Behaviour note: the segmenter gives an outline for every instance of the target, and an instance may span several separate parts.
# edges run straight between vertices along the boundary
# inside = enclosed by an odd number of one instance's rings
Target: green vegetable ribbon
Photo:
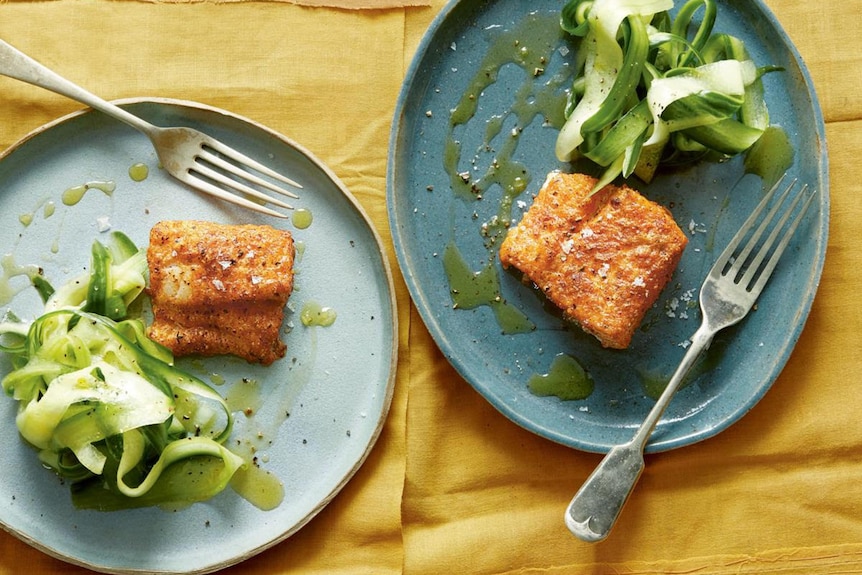
[[[712,155],[727,157],[747,151],[769,126],[769,116],[763,95],[762,74],[781,69],[774,67],[756,68],[741,40],[723,33],[713,33],[717,15],[716,0],[687,0],[672,19],[673,0],[569,0],[561,12],[561,28],[581,39],[576,66],[577,73],[566,110],[567,119],[556,141],[556,156],[562,161],[573,161],[583,156],[605,169],[594,189],[599,190],[619,176],[628,177],[633,173],[650,182],[660,161],[686,162]]]
[[[129,316],[146,284],[147,265],[145,255],[123,234],[113,233],[107,246],[95,241],[93,246],[90,272],[54,290],[42,277],[34,285],[45,301],[45,312],[29,324],[12,317],[0,324],[0,349],[10,357],[14,369],[1,380],[2,389],[19,403],[16,424],[23,439],[38,451],[41,461],[72,482],[73,501],[80,507],[115,509],[171,503],[180,504],[207,499],[224,489],[244,461],[225,447],[234,419],[224,399],[201,380],[176,368],[170,351],[147,337],[142,319]]]

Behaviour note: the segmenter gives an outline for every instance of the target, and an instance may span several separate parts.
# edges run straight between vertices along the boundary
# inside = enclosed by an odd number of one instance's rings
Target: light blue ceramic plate
[[[667,206],[691,239],[677,272],[625,352],[602,349],[593,338],[563,324],[557,315],[545,308],[531,288],[500,268],[495,247],[486,245],[497,216],[509,216],[498,184],[489,186],[480,199],[453,193],[452,174],[484,179],[495,158],[508,157],[501,167],[512,170],[500,178],[505,186],[518,176],[528,183],[511,208],[511,218],[518,221],[550,170],[576,171],[582,167],[558,163],[553,152],[562,93],[567,88],[576,45],[560,35],[558,24],[559,1],[453,1],[439,14],[420,45],[400,94],[391,135],[388,180],[388,208],[397,255],[412,297],[437,344],[459,373],[505,416],[541,436],[578,449],[601,452],[630,438],[685,352],[684,344],[698,326],[697,290],[717,254],[762,195],[763,182],[758,175],[747,175],[741,157],[722,164],[706,162],[661,174],[648,186],[634,179],[631,183],[647,196]],[[760,0],[720,0],[716,29],[741,37],[757,63],[783,66],[785,71],[764,77],[771,119],[786,135],[795,154],[788,173],[820,191],[819,204],[807,218],[754,312],[741,325],[719,335],[697,377],[679,393],[658,425],[647,450],[658,451],[684,446],[716,434],[740,418],[766,393],[784,366],[798,338],[818,286],[827,243],[829,204],[827,158],[823,120],[809,76],[794,47],[773,16]],[[489,267],[500,283],[502,301],[525,314],[537,328],[531,332],[506,336],[490,305],[455,310],[442,257],[447,248],[476,272]],[[560,355],[576,359],[592,378],[595,388],[586,399],[566,401],[534,395],[528,388],[529,378],[549,373],[553,362]],[[501,53],[516,54],[526,63],[494,66]],[[476,113],[466,124],[456,120],[471,103]],[[461,101],[471,85],[485,86],[473,90],[473,100]]]
[[[391,274],[378,237],[358,203],[327,168],[295,143],[250,121],[216,109],[175,101],[125,101],[125,107],[158,125],[187,125],[203,130],[285,172],[304,186],[295,205],[310,209],[314,219],[309,228],[297,229],[287,220],[263,217],[216,201],[183,187],[160,169],[147,138],[98,113],[84,113],[61,119],[26,138],[0,158],[0,245],[7,262],[41,265],[50,280],[60,283],[89,264],[90,246],[104,224],[126,233],[139,245],[146,245],[150,227],[161,219],[200,219],[228,223],[265,223],[290,229],[300,246],[296,269],[296,286],[289,303],[283,338],[288,347],[287,357],[265,368],[232,359],[178,362],[228,396],[244,377],[259,388],[245,397],[261,403],[253,418],[239,413],[233,443],[248,453],[254,445],[258,462],[284,483],[285,499],[274,511],[260,511],[229,489],[212,500],[174,512],[152,509],[103,513],[73,509],[67,487],[40,465],[34,452],[19,439],[14,421],[16,407],[10,398],[0,402],[0,426],[4,439],[3,464],[0,468],[0,523],[7,530],[53,556],[100,571],[116,573],[204,573],[234,564],[287,538],[301,528],[335,496],[362,464],[379,434],[390,404],[394,381],[397,344],[396,316]],[[3,307],[25,318],[39,312],[39,301],[8,263],[3,269]],[[304,327],[298,315],[309,301],[335,309],[338,318],[331,327]],[[116,189],[110,196],[92,188],[77,205],[63,205],[61,198],[65,189],[95,181],[115,181]],[[149,176],[142,182],[132,181],[127,170],[139,161],[149,165]],[[8,362],[0,365],[0,373],[8,372]],[[10,292],[21,291],[9,302]]]

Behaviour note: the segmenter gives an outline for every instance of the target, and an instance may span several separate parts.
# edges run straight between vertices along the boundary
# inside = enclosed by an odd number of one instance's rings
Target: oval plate
[[[518,221],[550,170],[572,171],[575,167],[557,162],[553,151],[557,133],[542,117],[526,113],[556,81],[562,93],[576,46],[558,32],[560,2],[547,0],[526,3],[504,0],[495,2],[453,1],[439,14],[418,48],[400,94],[391,135],[388,174],[388,208],[397,256],[413,299],[437,344],[458,372],[499,411],[525,428],[554,441],[586,451],[603,452],[630,439],[681,358],[688,338],[698,326],[697,291],[714,259],[760,197],[763,184],[758,176],[745,174],[742,157],[720,164],[705,162],[659,175],[648,186],[632,181],[645,195],[669,207],[690,241],[676,274],[625,351],[603,350],[593,338],[571,328],[544,307],[532,289],[501,269],[494,248],[487,248],[481,229],[501,213],[501,187],[492,185],[480,199],[456,196],[450,183],[452,173],[485,173],[509,138],[519,138],[510,159],[522,168],[527,189],[517,197],[511,218]],[[687,445],[720,432],[741,417],[766,393],[784,366],[798,338],[819,283],[827,244],[829,201],[824,123],[809,75],[790,40],[760,0],[719,0],[716,29],[742,38],[757,65],[776,64],[786,69],[763,78],[771,119],[788,136],[796,156],[788,173],[820,191],[818,210],[798,232],[755,311],[742,325],[719,334],[696,378],[680,391],[659,423],[646,450],[654,452]],[[499,281],[502,300],[524,313],[537,327],[530,333],[505,335],[488,304],[470,310],[454,308],[442,259],[447,246],[457,248],[468,268],[477,273],[490,264]],[[549,373],[555,357],[570,355],[588,371],[595,389],[586,399],[565,401],[530,393],[528,379]],[[510,63],[500,68],[496,81],[474,94],[476,113],[469,122],[450,122],[469,86],[487,83],[481,76],[492,68],[484,60],[505,49],[503,42],[527,52],[540,49],[544,60],[532,53],[535,69]],[[455,140],[462,148],[456,171],[447,167]]]
[[[288,304],[283,339],[289,348],[286,357],[265,368],[234,359],[178,360],[179,365],[209,382],[229,398],[236,386],[247,386],[240,395],[261,405],[251,418],[239,412],[232,441],[284,484],[285,500],[273,511],[260,511],[229,489],[211,500],[174,512],[154,508],[104,513],[74,509],[70,501],[69,487],[40,465],[35,453],[17,435],[14,400],[0,403],[0,427],[7,442],[0,474],[0,521],[5,529],[51,555],[95,570],[116,573],[206,573],[234,564],[280,542],[301,528],[335,496],[362,464],[381,431],[392,398],[397,348],[396,312],[391,272],[378,237],[361,207],[331,171],[296,143],[261,126],[227,112],[187,102],[138,100],[120,102],[130,111],[158,125],[185,125],[200,129],[280,170],[304,186],[294,204],[310,210],[314,221],[307,229],[293,229],[289,220],[271,219],[219,201],[186,188],[158,168],[155,152],[146,137],[99,113],[77,113],[39,129],[6,152],[0,160],[0,212],[6,222],[0,231],[0,242],[9,262],[41,265],[48,279],[58,285],[89,264],[90,246],[107,225],[128,235],[140,246],[146,245],[150,227],[161,219],[200,219],[225,223],[264,223],[290,229],[298,245],[295,288]],[[7,266],[3,273],[4,296],[17,295],[3,306],[25,319],[39,313],[41,304],[26,281]],[[338,318],[331,327],[304,327],[299,317],[302,306],[311,302],[335,309]],[[95,181],[115,181],[116,189],[110,196],[92,188],[77,204],[65,206],[60,199],[65,189]],[[139,183],[130,179],[129,168],[137,162],[149,165],[149,176]],[[8,360],[0,366],[4,375],[9,369]]]

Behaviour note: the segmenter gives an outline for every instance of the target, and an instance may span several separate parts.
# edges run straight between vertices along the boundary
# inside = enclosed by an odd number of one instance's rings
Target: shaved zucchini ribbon
[[[769,125],[769,116],[763,96],[762,75],[779,67],[756,68],[742,41],[727,34],[712,34],[717,10],[714,0],[688,0],[672,21],[667,11],[673,7],[673,0],[569,0],[562,10],[561,26],[570,34],[583,38],[578,54],[577,71],[566,112],[567,119],[556,141],[556,156],[562,161],[573,161],[583,155],[605,169],[594,190],[600,189],[620,175],[626,178],[634,173],[649,183],[661,158],[667,161],[690,161],[713,153],[725,158],[742,152],[752,146]],[[703,13],[693,35],[694,17],[701,9]]]
[[[144,322],[132,312],[146,284],[147,265],[145,255],[123,234],[114,232],[107,247],[96,241],[92,247],[91,271],[69,282],[56,291],[40,276],[32,281],[45,302],[45,312],[29,324],[10,317],[0,324],[1,350],[10,356],[14,369],[1,381],[4,391],[20,403],[15,422],[22,437],[39,452],[40,459],[62,476],[73,481],[73,499],[78,506],[109,509],[204,500],[223,490],[244,461],[223,446],[232,429],[233,417],[224,399],[201,380],[175,368],[171,351],[146,337]],[[184,474],[166,473],[171,466],[183,461]],[[197,464],[196,474],[188,467]]]

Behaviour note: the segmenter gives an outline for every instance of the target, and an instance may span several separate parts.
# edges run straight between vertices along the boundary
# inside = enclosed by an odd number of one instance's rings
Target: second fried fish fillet
[[[500,250],[501,265],[518,269],[544,293],[548,300],[561,309],[565,317],[596,337],[604,347],[622,349],[628,346],[637,327],[673,274],[688,241],[668,210],[625,185],[620,187],[610,185],[591,195],[596,180],[589,175],[554,173],[550,174],[522,221],[509,230]]]

